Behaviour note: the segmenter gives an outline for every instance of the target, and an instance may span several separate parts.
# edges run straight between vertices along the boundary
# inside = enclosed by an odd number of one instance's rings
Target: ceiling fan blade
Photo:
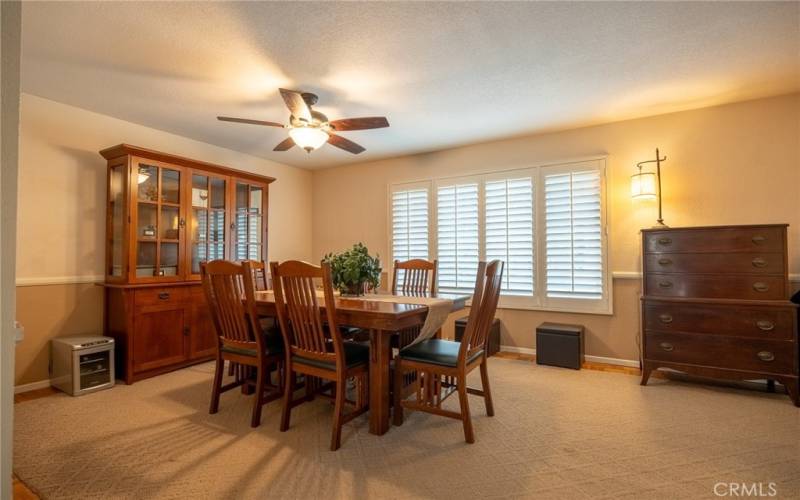
[[[356,143],[345,138],[334,134],[329,134],[329,138],[327,142],[330,144],[353,154],[358,154],[366,150],[365,148]]]
[[[285,151],[291,149],[294,145],[295,147],[295,143],[291,137],[289,137],[283,141],[276,146],[273,150],[274,151]]]
[[[240,118],[229,117],[221,116],[217,116],[218,120],[223,121],[241,123],[259,125],[277,127],[284,128],[284,125],[279,123],[266,121],[257,120]]]
[[[390,127],[388,121],[385,117],[362,117],[360,118],[350,118],[331,121],[330,124],[333,129],[337,131],[362,130]]]
[[[293,116],[299,119],[305,120],[306,122],[311,123],[312,119],[311,113],[309,108],[302,96],[301,92],[279,88],[279,90],[284,101],[287,107]]]

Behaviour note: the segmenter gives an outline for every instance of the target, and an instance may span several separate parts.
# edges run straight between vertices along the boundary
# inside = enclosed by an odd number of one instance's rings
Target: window
[[[546,244],[546,289],[547,297],[601,299],[603,295],[602,228],[601,211],[600,173],[596,170],[559,173],[545,176]]]
[[[477,181],[469,183],[437,186],[437,228],[438,286],[440,290],[470,293],[474,290],[479,258],[479,194]]]
[[[394,259],[422,258],[439,260],[438,289],[444,292],[472,293],[478,261],[500,259],[505,263],[500,307],[600,313],[611,313],[611,303],[607,257],[604,200],[604,158],[559,165],[552,165],[490,173],[469,177],[440,179],[414,185],[392,186],[392,250]]]
[[[499,259],[505,263],[501,293],[511,295],[532,296],[535,288],[534,245],[534,216],[533,177],[488,180],[485,185],[485,254],[487,260]]]
[[[392,251],[393,259],[403,261],[416,258],[429,259],[429,246],[428,225],[429,221],[428,200],[428,191],[427,187],[392,191]]]

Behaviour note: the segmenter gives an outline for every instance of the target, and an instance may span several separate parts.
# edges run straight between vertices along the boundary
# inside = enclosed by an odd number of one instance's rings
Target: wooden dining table
[[[336,317],[338,324],[361,328],[369,331],[370,346],[369,379],[369,429],[372,434],[381,435],[390,429],[390,390],[391,386],[390,363],[392,357],[391,338],[404,329],[423,325],[428,312],[428,307],[421,304],[387,302],[380,300],[370,300],[370,294],[356,298],[336,297]],[[275,317],[276,311],[273,292],[269,291],[256,292],[256,303],[259,316]],[[450,299],[453,303],[452,312],[464,309],[470,295],[439,293],[434,298]],[[324,300],[320,299],[320,306],[324,310]]]

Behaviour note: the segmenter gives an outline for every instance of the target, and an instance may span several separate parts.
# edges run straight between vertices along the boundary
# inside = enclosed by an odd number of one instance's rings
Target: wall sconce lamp
[[[660,163],[666,160],[666,156],[660,157],[659,150],[657,147],[656,152],[656,159],[637,163],[638,173],[631,177],[631,196],[635,199],[646,199],[650,200],[654,199],[658,199],[658,218],[656,227],[669,227],[664,223],[662,215],[661,184]],[[642,166],[648,163],[656,163],[656,172],[642,172]]]

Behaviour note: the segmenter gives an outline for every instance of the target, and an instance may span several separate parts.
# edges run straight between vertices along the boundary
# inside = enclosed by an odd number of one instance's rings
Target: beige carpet
[[[222,396],[220,414],[207,415],[212,365],[203,365],[76,399],[61,394],[15,405],[15,469],[20,478],[46,498],[327,498],[605,498],[714,498],[713,485],[722,482],[774,484],[779,498],[800,498],[800,412],[786,396],[660,380],[643,389],[635,376],[586,370],[578,371],[538,366],[524,361],[491,359],[489,370],[495,396],[496,417],[486,417],[482,398],[471,397],[477,443],[465,445],[459,421],[417,413],[382,437],[369,435],[365,416],[345,426],[342,449],[330,453],[331,403],[319,399],[296,409],[290,431],[278,432],[279,403],[266,406],[261,428],[252,431],[249,426],[251,399],[233,391]],[[458,405],[454,396],[447,405]]]

